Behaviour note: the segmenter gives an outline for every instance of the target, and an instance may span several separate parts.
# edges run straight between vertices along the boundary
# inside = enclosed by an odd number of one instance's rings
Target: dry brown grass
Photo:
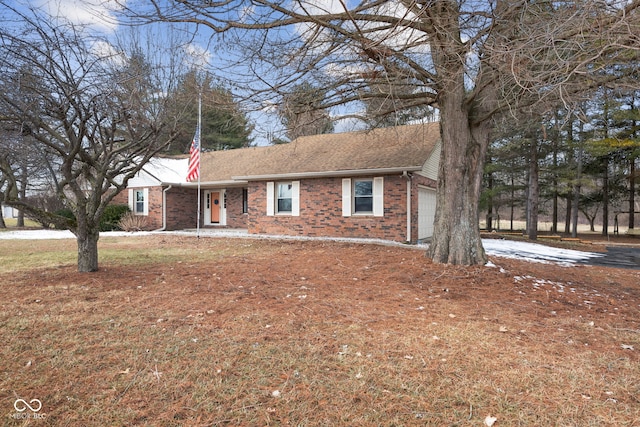
[[[325,426],[347,425],[414,426],[481,426],[487,414],[499,418],[495,426],[640,426],[640,318],[640,272],[586,267],[567,268],[494,259],[503,269],[433,265],[416,249],[352,244],[152,236],[101,240],[101,270],[93,274],[76,273],[73,263],[51,266],[49,242],[31,242],[30,247],[0,241],[2,269],[0,305],[0,415],[4,426],[22,425],[13,406],[16,399],[40,399],[45,420],[27,419],[29,425],[265,426],[270,425]],[[55,243],[61,260],[74,255],[72,243]],[[16,260],[33,259],[27,269]]]

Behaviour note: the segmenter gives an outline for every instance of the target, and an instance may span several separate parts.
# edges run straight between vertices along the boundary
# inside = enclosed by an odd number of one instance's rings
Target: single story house
[[[18,210],[10,206],[4,204],[0,204],[0,208],[2,209],[2,214],[4,219],[11,218],[17,218],[18,216]]]
[[[435,211],[436,183],[440,153],[439,123],[430,123],[335,134],[327,134],[301,137],[287,144],[201,153],[200,177],[200,226],[238,228],[257,234],[376,238],[404,242],[414,242],[432,236]],[[187,159],[154,159],[138,176],[129,182],[128,191],[120,194],[117,202],[128,204],[136,214],[148,216],[148,229],[176,230],[196,227],[198,199],[198,182],[185,182]]]

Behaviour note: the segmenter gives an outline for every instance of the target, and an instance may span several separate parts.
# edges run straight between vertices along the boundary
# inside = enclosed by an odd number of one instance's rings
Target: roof
[[[336,134],[325,134],[301,137],[289,143],[264,147],[257,147],[201,153],[201,183],[227,183],[252,180],[269,179],[286,176],[336,176],[373,171],[420,170],[433,151],[440,136],[438,122],[428,124],[410,125]]]
[[[168,182],[177,183],[186,182],[187,168],[188,159],[154,157],[147,162],[136,176],[129,180],[128,187],[140,187]]]

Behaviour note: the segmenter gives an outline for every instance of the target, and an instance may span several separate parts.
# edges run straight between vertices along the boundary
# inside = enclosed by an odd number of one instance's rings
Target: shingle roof
[[[335,134],[326,134],[301,137],[287,144],[201,153],[201,182],[229,182],[235,179],[260,178],[281,175],[306,174],[405,168],[410,169],[421,168],[428,158],[440,137],[438,123],[430,123]]]

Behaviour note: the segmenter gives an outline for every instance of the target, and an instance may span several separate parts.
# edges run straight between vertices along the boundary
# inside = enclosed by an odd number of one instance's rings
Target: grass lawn
[[[483,426],[488,415],[497,418],[495,426],[639,426],[640,411],[640,271],[581,266],[567,267],[494,258],[495,267],[461,267],[432,264],[417,248],[344,243],[206,238],[157,235],[142,237],[114,237],[100,240],[100,270],[95,273],[77,273],[75,240],[0,241],[0,425],[126,426]]]
[[[0,232],[5,231],[9,231],[16,228],[17,226],[17,219],[15,218],[4,218],[5,224],[7,228],[5,229],[0,229]],[[41,225],[34,221],[27,218],[25,218],[24,223],[25,223],[25,227],[30,228],[36,228],[41,227]]]

